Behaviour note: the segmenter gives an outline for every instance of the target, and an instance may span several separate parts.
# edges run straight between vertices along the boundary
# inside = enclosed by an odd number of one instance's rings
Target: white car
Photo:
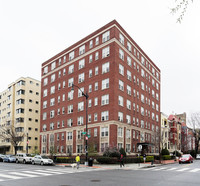
[[[48,158],[49,157],[41,155],[37,155],[33,158],[32,159],[32,164],[35,165],[33,164],[47,165],[52,165],[53,164],[53,160]]]
[[[22,153],[18,153],[16,156],[16,163],[22,163],[26,164],[27,163],[31,163],[32,161],[32,156],[30,154]]]
[[[200,159],[200,154],[197,154],[196,157],[196,159]]]

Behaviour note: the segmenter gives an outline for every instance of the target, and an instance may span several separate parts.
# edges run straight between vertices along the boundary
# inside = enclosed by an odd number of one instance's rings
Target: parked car
[[[1,154],[0,155],[0,162],[3,162],[3,159],[5,155]]]
[[[27,163],[31,163],[32,161],[32,156],[30,154],[22,153],[18,153],[16,156],[16,163],[22,163],[26,164]]]
[[[179,159],[179,164],[184,163],[193,163],[193,157],[189,154],[186,154],[182,155]]]
[[[5,155],[3,159],[3,162],[16,162],[16,157],[13,155]]]
[[[196,157],[196,159],[200,159],[200,154],[197,154]]]
[[[53,164],[53,160],[48,158],[47,156],[39,155],[35,155],[37,156],[33,157],[32,162],[33,166],[34,164],[47,165],[52,165]]]

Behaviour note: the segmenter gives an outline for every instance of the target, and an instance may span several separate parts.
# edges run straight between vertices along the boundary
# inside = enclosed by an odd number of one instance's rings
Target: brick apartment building
[[[41,153],[49,155],[52,151],[58,155],[66,155],[80,153],[85,153],[85,145],[86,135],[83,133],[86,129],[86,99],[76,86],[72,92],[72,84],[76,85],[85,93],[87,92],[89,96],[88,101],[88,141],[89,149],[101,153],[108,147],[122,147],[128,152],[132,154],[136,153],[138,144],[142,144],[148,153],[156,153],[159,149],[158,134],[160,130],[160,70],[120,25],[115,19],[109,23],[56,55],[42,64],[41,91],[41,125],[40,129]]]

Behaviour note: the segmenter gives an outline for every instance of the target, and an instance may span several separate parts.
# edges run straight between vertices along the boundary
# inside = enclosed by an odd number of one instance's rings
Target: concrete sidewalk
[[[135,170],[143,168],[148,168],[153,167],[160,166],[168,164],[172,164],[177,163],[177,161],[171,160],[164,160],[159,163],[153,164],[150,163],[152,162],[142,163],[135,163],[125,164],[125,166],[121,168],[119,164],[93,164],[93,166],[80,165],[80,169],[82,166],[82,168],[86,168],[89,167],[87,168],[102,169],[112,169],[110,170],[118,169]],[[72,167],[72,164],[68,164],[62,163],[63,164],[59,163],[61,164],[56,164],[56,166],[68,167]]]

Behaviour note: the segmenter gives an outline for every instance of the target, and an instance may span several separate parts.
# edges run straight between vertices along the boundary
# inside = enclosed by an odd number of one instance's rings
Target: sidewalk
[[[110,170],[118,169],[135,170],[143,168],[148,168],[153,167],[160,166],[164,165],[177,163],[177,161],[171,160],[165,160],[161,161],[161,163],[157,163],[152,165],[151,162],[143,163],[135,163],[125,164],[125,167],[120,168],[120,165],[118,164],[93,164],[93,166],[80,165],[80,169],[82,167],[84,168],[89,167],[87,168],[102,169],[112,169]],[[56,164],[56,166],[68,167],[72,167],[71,164],[59,163],[61,164]]]

